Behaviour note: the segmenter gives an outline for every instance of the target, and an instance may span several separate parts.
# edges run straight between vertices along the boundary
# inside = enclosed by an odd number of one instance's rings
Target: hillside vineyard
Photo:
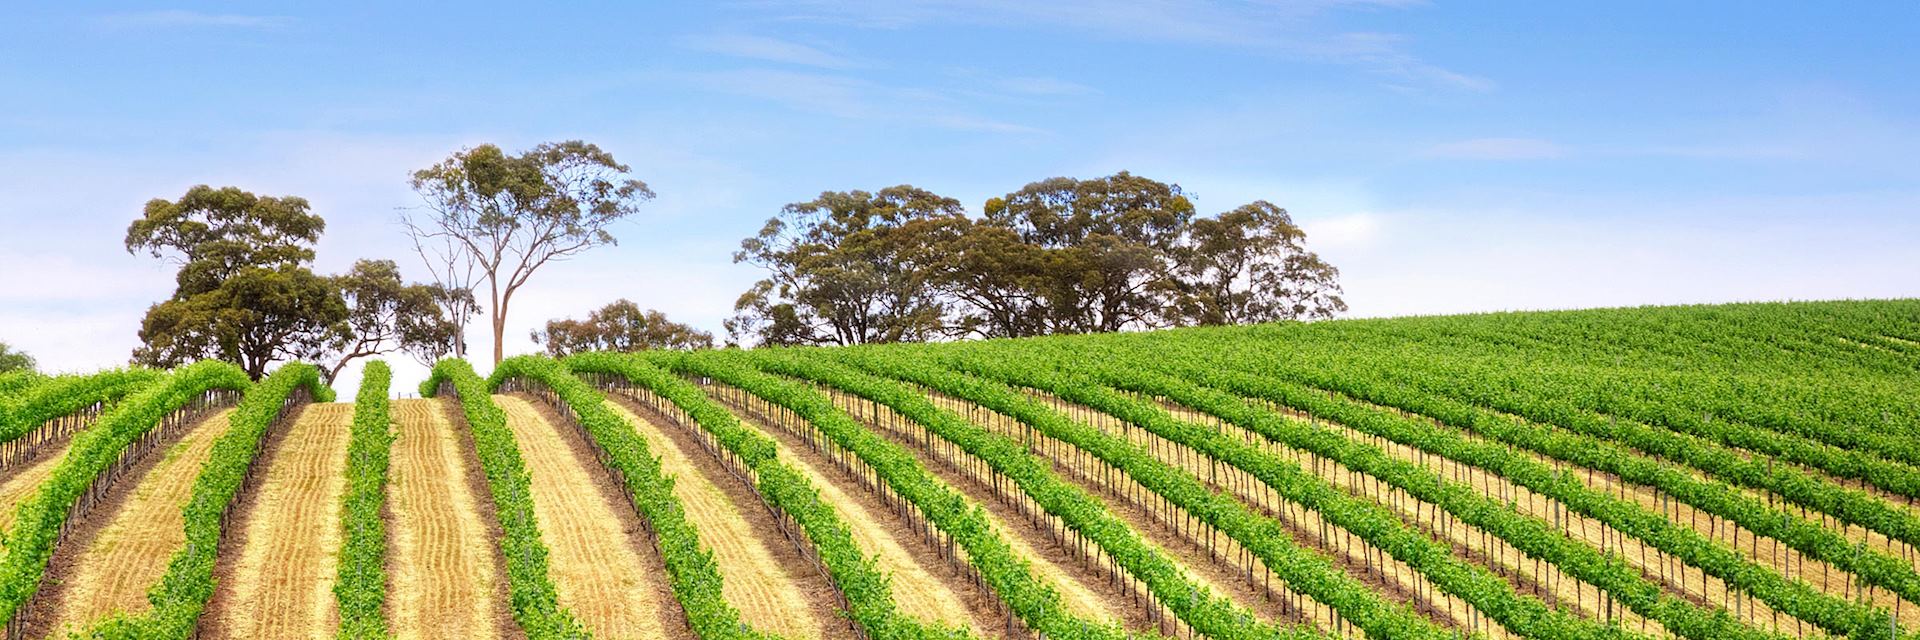
[[[256,383],[226,362],[57,376],[0,375],[0,606],[9,638],[85,636],[123,638],[1110,638],[1625,639],[1920,638],[1920,300],[1648,308],[1319,322],[939,344],[516,357],[481,378],[466,361],[441,361],[414,398],[397,399],[386,364],[372,363],[350,401],[337,402],[313,366],[289,363]]]

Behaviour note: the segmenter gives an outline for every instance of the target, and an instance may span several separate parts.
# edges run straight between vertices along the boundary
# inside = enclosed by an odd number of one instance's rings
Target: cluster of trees
[[[494,362],[503,358],[502,333],[510,300],[541,266],[596,246],[615,243],[606,226],[635,212],[638,204],[654,196],[644,183],[626,176],[631,170],[594,145],[570,141],[545,144],[511,155],[492,144],[466,149],[412,175],[411,184],[425,202],[424,210],[403,216],[402,222],[433,279],[429,284],[405,283],[392,260],[358,260],[346,274],[327,276],[313,273],[314,247],[326,225],[303,198],[259,196],[234,187],[195,186],[178,200],[153,199],[127,231],[125,246],[130,253],[144,253],[179,264],[173,296],[152,306],[142,321],[134,363],[168,368],[204,358],[235,362],[256,380],[265,375],[271,363],[295,359],[320,363],[329,383],[353,360],[403,350],[425,363],[467,353],[466,327],[482,310],[481,290],[494,328]]]
[[[355,359],[403,349],[426,361],[451,352],[461,340],[456,321],[439,302],[458,295],[433,285],[404,283],[394,261],[360,259],[345,275],[325,276],[312,272],[313,247],[325,229],[324,219],[310,212],[309,202],[297,197],[261,197],[234,187],[216,188],[196,185],[178,200],[155,199],[146,205],[144,215],[129,226],[125,241],[126,250],[179,263],[173,296],[150,307],[138,332],[143,344],[133,352],[134,363],[171,368],[207,358],[235,362],[255,380],[262,378],[273,362],[296,359],[320,363],[329,381]]]
[[[987,201],[982,219],[971,218],[958,201],[907,184],[870,192],[825,192],[816,200],[788,205],[755,236],[744,240],[734,260],[763,267],[769,274],[740,296],[726,328],[735,340],[784,345],[859,344],[978,337],[1013,337],[1330,317],[1345,310],[1336,269],[1305,247],[1305,235],[1284,209],[1260,200],[1211,217],[1197,217],[1193,203],[1178,186],[1123,172],[1097,179],[1052,178]]]
[[[1305,248],[1305,235],[1284,210],[1262,200],[1204,218],[1178,186],[1123,172],[1098,179],[1046,179],[987,202],[981,219],[970,217],[958,201],[906,184],[877,191],[825,192],[812,201],[790,204],[742,245],[734,260],[763,267],[769,274],[740,296],[725,326],[733,342],[778,345],[853,344],[1102,332],[1161,327],[1325,318],[1345,310],[1336,269]],[[492,144],[462,150],[410,177],[424,204],[400,220],[432,279],[426,283],[406,283],[391,260],[360,260],[345,275],[317,275],[310,267],[325,223],[302,198],[260,196],[232,187],[195,186],[178,200],[153,199],[127,230],[125,248],[179,264],[174,295],[148,309],[133,361],[166,368],[205,358],[232,361],[258,380],[274,362],[296,359],[319,363],[330,381],[355,359],[404,350],[423,362],[467,355],[466,328],[476,314],[491,319],[494,363],[503,359],[506,316],[515,296],[541,267],[616,241],[608,227],[635,214],[655,194],[610,154],[587,142],[545,143],[513,155]],[[555,356],[590,350],[694,349],[714,347],[714,336],[623,298],[580,319],[553,319],[531,337]],[[14,356],[0,347],[0,365],[14,366]]]
[[[588,351],[612,351],[627,352],[657,349],[693,350],[714,347],[713,334],[688,325],[668,320],[664,313],[651,309],[643,310],[632,301],[623,298],[590,313],[585,320],[561,319],[549,320],[543,329],[532,331],[531,338],[555,358]]]

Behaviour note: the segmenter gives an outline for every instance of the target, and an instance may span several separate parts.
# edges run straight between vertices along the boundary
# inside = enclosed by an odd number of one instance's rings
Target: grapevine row
[[[537,525],[528,472],[503,411],[493,402],[486,384],[465,360],[449,359],[436,364],[429,378],[421,383],[421,396],[428,397],[450,391],[461,404],[488,486],[502,534],[498,544],[506,562],[512,615],[521,630],[532,640],[590,637],[579,621],[558,603],[556,590],[549,574],[548,551]]]
[[[387,576],[385,569],[388,548],[386,524],[382,514],[385,503],[393,434],[389,393],[392,372],[386,362],[377,360],[366,364],[355,404],[345,471],[348,485],[342,499],[341,529],[343,533],[337,580],[333,589],[339,613],[338,637],[344,640],[378,640],[391,636],[384,612],[387,594]]]
[[[1920,547],[1920,519],[1912,511],[1789,465],[1776,465],[1728,447],[1738,447],[1823,471],[1835,477],[1854,479],[1909,502],[1920,493],[1920,470],[1911,465],[1755,427],[1739,421],[1718,420],[1648,400],[1594,388],[1580,375],[1548,375],[1535,366],[1524,381],[1499,367],[1448,362],[1445,375],[1415,374],[1400,367],[1381,368],[1373,375],[1394,385],[1420,388],[1596,438],[1615,441],[1644,452],[1684,464],[1737,485],[1766,491],[1797,505],[1834,516],[1842,522]],[[1340,367],[1344,371],[1359,372],[1360,365]]]
[[[1284,419],[1254,407],[1229,394],[1140,368],[1088,367],[1097,381],[1071,381],[1061,375],[1024,375],[1010,381],[1037,387],[1115,416],[1231,464],[1235,458],[1253,460],[1251,464],[1267,466],[1236,439],[1207,428],[1176,422],[1163,410],[1148,403],[1105,390],[1102,385],[1169,400],[1216,417],[1267,440],[1310,453],[1381,481],[1419,500],[1442,509],[1461,522],[1494,535],[1529,556],[1546,561],[1564,573],[1603,590],[1631,610],[1686,638],[1768,637],[1729,618],[1723,611],[1708,611],[1666,593],[1616,557],[1603,553],[1460,483],[1448,481],[1420,466],[1392,458],[1380,449],[1319,428]],[[1283,465],[1289,480],[1266,480],[1269,485],[1321,503],[1334,513],[1378,511],[1376,507],[1327,488],[1304,489],[1319,479]],[[1480,600],[1497,599],[1510,586],[1496,590],[1482,579]],[[988,375],[993,373],[975,362],[970,367]],[[1416,534],[1410,538],[1416,547],[1425,539]],[[1533,600],[1521,604],[1537,611]],[[1512,607],[1495,602],[1486,608]],[[1314,496],[1331,492],[1331,498]]]
[[[1780,611],[1837,634],[1887,637],[1889,627],[1888,618],[1866,607],[1826,595],[1751,562],[1718,543],[1634,504],[1591,489],[1572,477],[1556,471],[1515,450],[1482,442],[1415,420],[1407,419],[1270,378],[1228,369],[1173,364],[1159,356],[1170,372],[1181,373],[1203,384],[1245,396],[1272,401],[1447,458],[1492,471],[1524,487],[1547,496],[1584,515],[1598,519],[1618,531],[1649,543],[1657,548],[1727,582],[1728,587],[1752,594]]]
[[[898,609],[887,577],[854,543],[850,530],[831,506],[821,501],[817,490],[803,474],[778,459],[776,443],[740,423],[738,419],[689,382],[636,356],[605,353],[587,353],[570,357],[564,362],[572,371],[610,377],[638,387],[674,405],[748,471],[754,491],[773,509],[793,521],[846,603],[848,616],[865,636],[873,640],[931,640],[971,636],[912,619]]]
[[[1092,428],[1074,423],[1002,386],[992,385],[924,364],[911,357],[889,357],[878,352],[857,355],[850,352],[834,352],[846,362],[879,375],[911,382],[1019,419],[1046,436],[1067,442],[1115,467],[1166,500],[1221,531],[1250,552],[1294,590],[1330,606],[1372,638],[1445,638],[1451,634],[1403,607],[1389,603],[1347,573],[1333,567],[1327,559],[1297,546],[1278,521],[1255,514],[1238,501],[1213,492],[1191,474],[1166,464],[1132,444]]]
[[[743,624],[739,611],[727,603],[722,593],[723,579],[710,551],[701,543],[697,529],[686,518],[685,509],[672,490],[672,480],[662,473],[659,459],[653,455],[644,439],[621,417],[604,406],[603,396],[567,371],[564,365],[547,357],[522,356],[502,361],[488,381],[495,391],[526,387],[555,405],[585,433],[604,464],[617,473],[634,508],[642,515],[669,575],[672,590],[696,636],[705,639],[734,639],[749,640],[772,638]]]
[[[988,431],[951,412],[936,407],[926,397],[899,383],[859,372],[818,357],[779,356],[756,351],[755,364],[765,371],[807,379],[884,405],[987,464],[996,473],[1017,485],[1026,495],[1075,534],[1089,540],[1131,576],[1145,585],[1151,596],[1172,609],[1185,624],[1210,637],[1278,637],[1284,632],[1258,624],[1249,612],[1210,594],[1187,578],[1175,564],[1144,541],[1091,496],[1059,479],[1039,460],[1018,443]]]
[[[107,405],[153,384],[164,376],[160,372],[142,368],[108,370],[88,375],[62,376],[40,380],[21,389],[19,395],[8,401],[0,400],[0,469],[8,468],[34,455],[43,447],[63,440],[82,428]]]
[[[1705,511],[1720,515],[1755,533],[1779,540],[1801,553],[1858,575],[1871,585],[1888,589],[1910,602],[1920,602],[1920,576],[1910,563],[1876,550],[1862,553],[1836,532],[1771,507],[1724,484],[1704,482],[1649,457],[1622,450],[1611,442],[1681,463],[1742,486],[1768,491],[1784,500],[1915,547],[1920,547],[1920,518],[1911,511],[1814,476],[1792,467],[1749,458],[1707,442],[1633,422],[1604,422],[1598,416],[1554,406],[1550,400],[1482,395],[1475,401],[1534,421],[1567,427],[1575,434],[1559,434],[1525,427],[1457,403],[1394,392],[1361,382],[1346,383],[1364,397],[1378,397],[1381,403],[1416,412],[1549,455],[1615,475],[1630,482],[1653,487]]]
[[[1336,525],[1351,531],[1435,581],[1442,589],[1465,600],[1515,634],[1535,638],[1608,637],[1621,632],[1548,608],[1538,599],[1522,596],[1505,580],[1480,567],[1456,559],[1449,548],[1406,526],[1394,513],[1384,507],[1346,493],[1296,465],[1212,429],[1173,421],[1165,411],[1087,381],[1004,360],[1007,366],[992,366],[983,359],[956,360],[959,367],[1007,383],[1039,389],[1117,417],[1167,440],[1248,473],[1292,501],[1319,512]],[[1668,618],[1698,625],[1688,637],[1765,637],[1688,607]],[[1335,438],[1321,455],[1345,464],[1358,461],[1353,456],[1335,457],[1353,451],[1344,438]],[[1439,477],[1410,475],[1437,487]],[[1348,467],[1369,470],[1350,463]]]
[[[158,444],[214,404],[232,402],[233,392],[247,389],[251,384],[244,372],[227,362],[205,361],[177,369],[158,382],[124,399],[91,426],[75,435],[69,451],[30,497],[18,507],[12,528],[5,533],[4,556],[0,558],[0,618],[7,621],[9,637],[17,637],[20,612],[37,593],[53,553],[65,536],[72,521],[105,496],[108,488],[141,458],[158,448]]]
[[[259,452],[270,430],[283,426],[309,401],[331,402],[333,393],[322,382],[316,366],[292,362],[281,367],[250,388],[230,416],[228,429],[214,442],[209,459],[201,466],[183,511],[185,545],[171,557],[166,572],[149,590],[150,609],[138,615],[118,614],[96,623],[84,635],[97,638],[160,639],[183,639],[194,637],[200,616],[215,590],[214,574],[223,531],[243,486],[252,478]]]
[[[909,452],[856,423],[825,396],[805,386],[756,370],[736,354],[711,351],[673,359],[675,369],[711,378],[737,388],[793,413],[869,466],[893,493],[899,496],[964,550],[968,563],[1014,615],[1029,628],[1057,640],[1125,637],[1118,627],[1068,616],[1053,588],[1034,576],[1028,565],[989,524],[982,513],[958,493],[937,481]]]
[[[1770,506],[1723,484],[1705,481],[1595,437],[1555,431],[1509,419],[1459,401],[1405,390],[1399,386],[1371,384],[1356,376],[1336,377],[1308,372],[1283,374],[1316,387],[1331,389],[1368,401],[1415,412],[1500,442],[1614,475],[1630,482],[1650,486],[1701,511],[1731,521],[1755,533],[1781,541],[1805,556],[1827,563],[1860,577],[1868,586],[1887,589],[1908,602],[1920,602],[1920,578],[1911,565],[1880,552],[1849,545],[1841,535]],[[1913,520],[1909,514],[1889,512],[1882,503],[1866,499],[1881,508],[1883,527],[1898,527],[1901,520]],[[1793,492],[1816,499],[1837,500],[1843,490],[1829,485],[1826,494],[1803,488]],[[1764,467],[1735,457],[1736,463],[1756,473]],[[1277,366],[1268,371],[1282,372]]]

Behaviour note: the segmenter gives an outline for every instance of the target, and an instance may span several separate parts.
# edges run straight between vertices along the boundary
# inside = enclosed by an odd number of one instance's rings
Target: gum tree
[[[655,196],[644,182],[631,177],[631,169],[597,146],[579,140],[542,144],[514,156],[488,143],[459,151],[436,165],[414,172],[411,184],[425,202],[426,213],[406,217],[406,226],[417,246],[446,243],[470,257],[487,289],[485,298],[493,330],[493,363],[498,364],[504,357],[504,333],[508,309],[514,296],[540,268],[597,246],[617,243],[608,227],[638,212],[638,206]]]

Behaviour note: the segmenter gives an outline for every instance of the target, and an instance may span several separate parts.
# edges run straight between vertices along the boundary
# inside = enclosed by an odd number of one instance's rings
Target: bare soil
[[[355,406],[351,403],[307,404],[291,424],[269,435],[253,483],[260,486],[244,493],[231,519],[216,573],[216,592],[202,618],[201,635],[212,638],[331,637],[338,625],[338,613],[332,589],[336,579],[341,541],[340,519],[345,482],[346,455]]]
[[[541,536],[549,550],[549,571],[561,605],[571,612],[597,638],[692,638],[684,613],[672,593],[665,569],[640,519],[611,472],[598,462],[582,435],[544,403],[526,394],[494,395],[494,399],[505,414],[531,478],[532,495]]]
[[[183,509],[204,462],[210,457],[213,442],[228,429],[231,407],[206,413],[182,431],[176,440],[156,450],[129,470],[129,475],[112,488],[105,499],[80,518],[51,559],[40,595],[22,612],[29,637],[64,636],[116,612],[137,613],[150,609],[146,593],[165,573],[169,560],[185,541]]]
[[[613,395],[609,407],[632,424],[661,462],[663,472],[674,479],[674,490],[705,545],[712,551],[723,581],[723,594],[753,628],[796,639],[837,637],[849,631],[848,623],[840,611],[831,581],[815,569],[779,531],[778,521],[741,478],[734,475],[684,427],[674,425],[655,411],[623,396]]]

